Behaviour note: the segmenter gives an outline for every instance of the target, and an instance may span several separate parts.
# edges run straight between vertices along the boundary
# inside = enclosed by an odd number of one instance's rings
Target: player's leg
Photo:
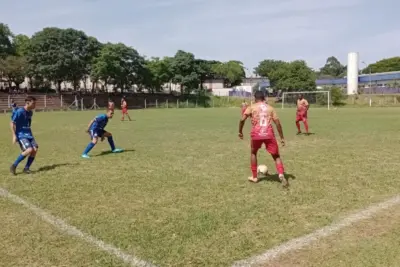
[[[126,110],[126,114],[130,122],[131,121],[132,121],[130,116],[128,112]]]
[[[306,134],[309,134],[309,129],[307,115],[305,114],[302,118],[303,123],[306,131]]]
[[[285,178],[284,173],[284,166],[282,161],[280,157],[279,148],[278,144],[275,138],[273,139],[268,139],[266,143],[266,148],[273,158],[275,163],[276,169],[283,186],[286,187],[289,185],[288,180]]]
[[[124,121],[125,117],[126,110],[124,109],[126,108],[122,108],[122,114],[121,121]]]
[[[115,145],[112,134],[109,132],[105,131],[103,135],[105,137],[106,137],[111,148],[111,151],[114,153],[122,152],[124,150],[115,147]]]
[[[30,155],[33,149],[31,146],[31,141],[25,138],[23,139],[19,139],[18,142],[20,146],[22,152],[21,153],[10,167],[10,172],[15,175],[16,175],[16,169],[19,164],[29,155]]]
[[[94,147],[97,144],[98,140],[99,137],[97,132],[93,131],[90,132],[91,140],[91,141],[87,146],[83,152],[82,155],[83,158],[89,158],[88,154]]]
[[[302,118],[300,114],[298,112],[296,115],[296,125],[298,132],[297,130],[297,134],[301,134],[300,121],[302,121]]]
[[[35,159],[38,149],[38,145],[35,140],[36,139],[31,139],[31,143],[32,151],[30,153],[25,166],[24,171],[26,173],[30,173],[30,168]]]
[[[251,140],[251,166],[252,176],[248,178],[249,181],[254,182],[258,182],[258,178],[257,167],[258,166],[257,159],[257,153],[260,148],[261,148],[262,144],[262,140]]]

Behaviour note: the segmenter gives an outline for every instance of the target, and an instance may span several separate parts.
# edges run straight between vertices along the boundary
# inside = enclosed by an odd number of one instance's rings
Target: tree
[[[400,57],[393,57],[391,58],[383,59],[367,66],[365,69],[363,69],[362,73],[367,74],[371,71],[371,73],[389,72],[396,71],[400,71]]]
[[[153,58],[150,60],[146,61],[145,67],[142,72],[140,76],[142,76],[143,81],[143,85],[144,85],[153,93],[157,91],[162,91],[162,86],[167,83],[172,79],[172,74],[170,71],[170,59],[168,58],[161,59],[157,58]]]
[[[227,61],[229,62],[214,64],[213,69],[214,72],[221,77],[223,77],[225,81],[226,86],[229,87],[235,86],[240,84],[245,76],[245,72],[243,67],[243,63],[239,61]]]
[[[206,80],[218,78],[218,76],[215,72],[213,66],[217,64],[219,64],[222,62],[212,60],[196,59],[195,61],[195,65],[196,73],[198,74],[199,78],[200,86],[200,90],[203,90],[203,84]]]
[[[171,81],[176,84],[179,84],[181,88],[181,95],[186,91],[186,93],[190,93],[194,89],[198,88],[200,81],[198,73],[196,71],[196,64],[194,54],[190,53],[180,50],[178,50],[174,57],[171,60],[171,71],[173,74]]]
[[[134,84],[136,84],[141,81],[141,77],[138,75],[144,72],[145,62],[144,58],[133,48],[127,46],[121,43],[114,44],[110,43],[107,43],[100,49],[99,56],[94,59],[94,63],[92,66],[92,70],[91,75],[94,80],[99,79],[103,80],[106,86],[112,84],[118,88],[124,89],[130,87]]]
[[[335,78],[339,77],[344,76],[344,75],[346,71],[346,67],[340,63],[340,62],[336,57],[332,56],[326,60],[326,64],[320,69],[319,75],[323,76],[322,75]]]
[[[277,71],[281,68],[282,68],[288,63],[280,60],[272,60],[268,59],[260,62],[258,66],[255,69],[254,73],[259,76],[268,78],[270,82],[271,87],[274,88],[279,79],[279,75],[277,75]]]
[[[33,35],[30,42],[28,56],[27,56],[29,63],[33,66],[32,75],[42,77],[57,84],[57,89],[60,90],[62,81],[73,81],[75,90],[79,85],[79,81],[89,74],[91,62],[100,47],[100,43],[95,38],[87,36],[84,32],[73,29],[45,28],[43,30]]]
[[[27,56],[29,52],[30,40],[30,39],[28,36],[21,34],[17,35],[16,35],[13,40],[13,44],[15,49],[15,54],[18,56]]]
[[[13,83],[15,84],[18,89],[20,85],[22,83],[23,83],[26,75],[27,69],[27,63],[25,57],[9,56],[5,59],[0,59],[0,71],[10,84]]]
[[[15,51],[12,42],[13,34],[9,28],[8,25],[1,23],[0,24],[0,58],[5,59],[7,56],[12,55],[13,55]]]

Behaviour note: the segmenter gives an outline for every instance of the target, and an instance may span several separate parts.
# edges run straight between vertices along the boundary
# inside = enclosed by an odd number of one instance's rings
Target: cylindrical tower
[[[352,95],[357,94],[358,88],[358,75],[359,69],[358,64],[359,66],[359,57],[357,52],[349,52],[348,55],[347,76],[347,93],[348,95]]]

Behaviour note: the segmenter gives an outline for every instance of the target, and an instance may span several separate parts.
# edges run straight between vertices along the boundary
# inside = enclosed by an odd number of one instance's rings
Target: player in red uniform
[[[282,127],[279,119],[274,108],[269,105],[265,102],[264,92],[258,91],[255,94],[255,103],[248,107],[242,117],[239,124],[239,138],[243,139],[243,129],[246,119],[250,117],[252,125],[251,136],[251,165],[252,177],[247,178],[252,182],[258,182],[257,165],[257,153],[264,143],[267,151],[273,156],[278,174],[283,186],[286,187],[289,185],[287,180],[284,175],[284,167],[279,153],[279,149],[272,124],[272,121],[276,126],[283,146],[285,145]]]
[[[247,101],[243,101],[241,105],[241,114],[242,116],[245,112],[248,106],[246,102]]]
[[[130,122],[131,120],[131,119],[128,113],[128,107],[127,102],[125,97],[124,96],[121,100],[121,102],[122,116],[121,121],[124,121],[125,117],[125,114],[128,118]]]
[[[108,101],[108,110],[112,110],[114,113],[115,108],[115,104],[111,98],[109,98]]]
[[[305,99],[304,98],[302,94],[300,94],[297,101],[296,123],[296,126],[298,130],[297,134],[301,134],[300,121],[302,121],[304,125],[306,132],[307,136],[309,133],[308,127],[307,112],[308,114],[309,105],[308,101]]]

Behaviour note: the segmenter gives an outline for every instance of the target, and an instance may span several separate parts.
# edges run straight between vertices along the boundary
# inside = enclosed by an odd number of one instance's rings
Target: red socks
[[[308,132],[308,121],[306,120],[303,121],[306,131],[307,134]]]
[[[301,124],[297,121],[296,120],[296,124],[299,134],[301,132],[300,125]]]
[[[257,173],[257,164],[253,165],[252,163],[251,167],[251,171],[252,171],[253,178],[257,178],[258,174]]]
[[[284,167],[282,162],[280,163],[276,163],[276,169],[279,175],[280,174],[284,174]]]

